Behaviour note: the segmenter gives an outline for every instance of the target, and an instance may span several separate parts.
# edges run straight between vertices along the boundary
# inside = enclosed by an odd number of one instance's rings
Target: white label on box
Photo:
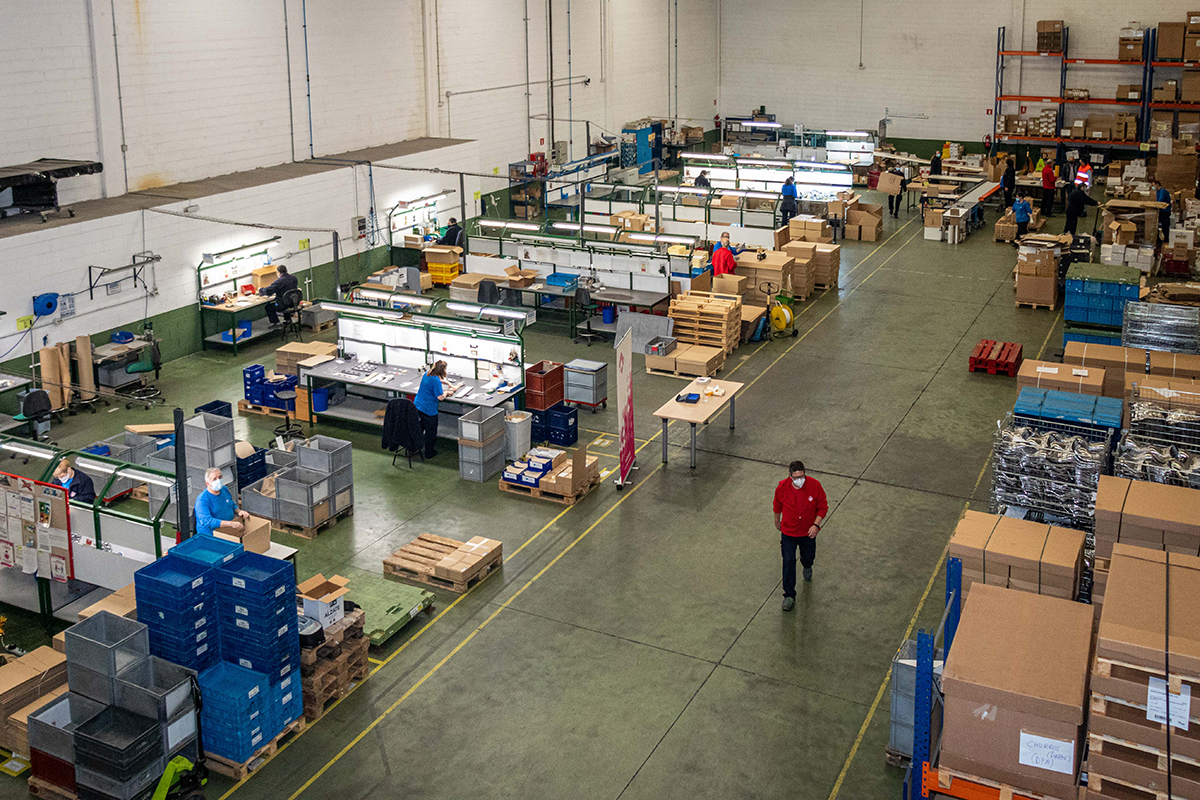
[[[262,735],[259,734],[252,738],[252,746],[256,746],[262,739]]]
[[[410,618],[415,618],[421,610],[421,606],[416,606],[410,610],[409,615],[410,613]]]
[[[280,675],[281,677],[286,675],[290,672],[291,666],[287,665],[280,670]]]
[[[278,597],[282,595],[286,589],[286,586],[280,586],[275,592],[274,597]]]
[[[285,690],[289,686],[292,679],[288,678],[280,682],[280,690]],[[286,699],[283,701],[286,702]]]
[[[203,609],[204,604],[203,602],[195,605],[192,610],[198,613],[202,611]]]
[[[196,732],[196,723],[194,712],[187,714],[183,717],[168,725],[167,731],[168,749],[174,749],[177,745],[185,740]]]
[[[259,687],[255,686],[249,691],[248,695],[248,699],[253,699],[259,692]]]
[[[277,638],[282,636],[286,634],[289,626],[285,625],[278,629]]]
[[[207,631],[203,631],[196,636],[196,642],[199,643],[203,641],[207,636]]]
[[[244,579],[238,578],[232,578],[232,585],[237,588],[246,588],[246,583]]]
[[[203,655],[207,650],[208,645],[204,644],[196,649],[196,655],[199,656]]]
[[[191,587],[192,589],[199,588],[203,583],[204,579],[203,577],[199,577],[192,582]]]
[[[1040,373],[1045,373],[1058,374],[1058,367],[1053,367],[1040,366],[1036,367],[1036,371]]]
[[[252,662],[246,659],[238,658],[238,664],[250,670],[253,666]]]
[[[235,605],[235,612],[240,615],[248,615],[248,609],[243,606],[239,606]]]
[[[252,722],[260,715],[260,711],[256,710],[250,714],[249,720]],[[257,692],[257,688],[253,691]]]
[[[1019,761],[1021,765],[1030,766],[1066,775],[1074,775],[1075,743],[1036,735],[1022,730],[1020,734]]]
[[[1088,377],[1088,369],[1072,369],[1072,375],[1082,377]]]
[[[1150,676],[1149,682],[1147,705],[1147,720],[1161,724],[1168,721],[1168,693],[1165,679]],[[1171,693],[1169,699],[1169,724],[1176,729],[1187,731],[1189,727],[1191,686],[1182,685],[1180,694]]]
[[[206,621],[206,617],[202,617],[195,623],[194,628],[197,629],[202,628]]]
[[[238,619],[236,622],[236,626],[243,629],[249,629],[249,624],[247,620]]]
[[[284,695],[281,701],[281,705],[287,705],[291,700],[293,695],[290,693]]]

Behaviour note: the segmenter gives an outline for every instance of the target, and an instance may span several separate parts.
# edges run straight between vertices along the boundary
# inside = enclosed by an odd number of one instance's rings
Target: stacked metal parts
[[[1114,461],[1114,474],[1119,477],[1194,488],[1200,488],[1200,403],[1194,408],[1168,408],[1158,403],[1135,402],[1131,405],[1129,430],[1123,435],[1118,445]],[[1200,401],[1200,395],[1189,396],[1193,401]]]
[[[1111,434],[1096,429],[1059,423],[1056,430],[1034,425],[1010,415],[1000,426],[994,440],[992,513],[1002,513],[1011,508],[1020,508],[1043,513],[1046,522],[1092,531],[1097,486],[1111,449]]]
[[[1178,306],[1155,303],[1134,303],[1126,303],[1124,310],[1121,344],[1126,347],[1142,348],[1150,350],[1196,354],[1200,353],[1200,307]]]
[[[37,777],[74,792],[82,800],[130,800],[150,791],[162,775],[167,761],[180,754],[193,761],[197,755],[197,732],[192,685],[194,672],[150,655],[147,626],[103,611],[66,630],[65,639],[69,691],[30,716],[28,729],[31,753]]]

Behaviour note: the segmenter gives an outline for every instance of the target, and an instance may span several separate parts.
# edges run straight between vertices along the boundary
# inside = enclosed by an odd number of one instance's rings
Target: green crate
[[[381,646],[398,633],[419,616],[420,612],[433,604],[435,597],[434,593],[404,584],[388,580],[377,574],[354,569],[344,570],[338,571],[350,580],[348,598],[364,610],[365,616],[365,633],[373,646]]]
[[[1102,282],[1112,282],[1124,284],[1139,285],[1143,274],[1138,269],[1121,265],[1110,265],[1090,263],[1086,264],[1076,263],[1069,267],[1066,276],[1067,280],[1080,280]]]

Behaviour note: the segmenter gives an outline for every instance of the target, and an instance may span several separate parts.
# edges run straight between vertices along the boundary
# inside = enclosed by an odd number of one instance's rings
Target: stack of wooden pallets
[[[365,614],[361,609],[346,614],[341,620],[324,629],[325,641],[317,647],[301,649],[301,682],[306,720],[312,721],[322,716],[332,702],[344,695],[350,684],[366,677],[369,665],[367,654],[370,642],[364,634]]]
[[[741,328],[741,299],[738,295],[688,291],[671,300],[668,316],[674,321],[674,336],[679,342],[717,348],[728,354],[739,345]]]

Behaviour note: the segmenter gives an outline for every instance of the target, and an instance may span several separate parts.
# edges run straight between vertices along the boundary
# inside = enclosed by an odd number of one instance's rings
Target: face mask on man
[[[221,491],[222,485],[222,481],[220,476],[209,481],[208,486],[212,491],[217,492]]]
[[[801,489],[804,485],[806,480],[805,476],[798,479],[794,478],[793,477],[792,482],[793,486],[797,489]]]

